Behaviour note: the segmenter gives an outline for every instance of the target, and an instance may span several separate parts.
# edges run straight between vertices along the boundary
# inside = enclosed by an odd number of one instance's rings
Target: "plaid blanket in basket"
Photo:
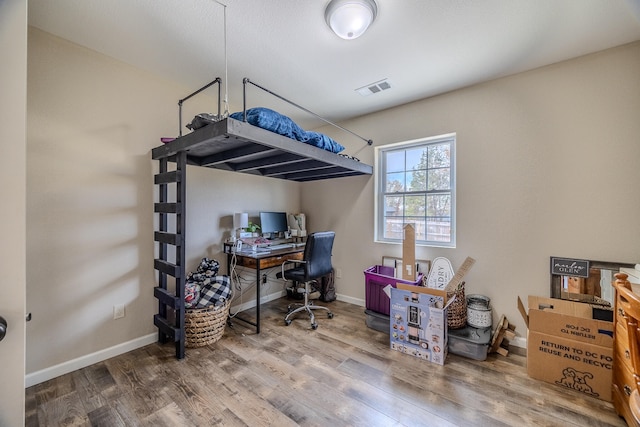
[[[185,308],[203,308],[212,304],[217,305],[223,305],[230,296],[231,292],[230,278],[228,276],[218,275],[219,265],[218,261],[203,258],[198,267],[195,273],[190,272],[187,276],[185,286]]]
[[[197,304],[197,308],[202,308],[212,304],[219,305],[223,305],[229,297],[231,292],[230,278],[227,276],[214,276],[209,282],[200,287],[200,297]]]

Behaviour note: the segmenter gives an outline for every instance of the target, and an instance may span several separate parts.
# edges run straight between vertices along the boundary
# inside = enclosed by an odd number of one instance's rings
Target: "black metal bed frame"
[[[350,133],[372,145],[372,141],[346,129],[320,116],[245,78],[243,82],[243,100],[244,122],[220,116],[220,88],[221,80],[219,77],[179,101],[179,138],[152,149],[152,158],[159,161],[159,172],[154,177],[154,183],[158,189],[158,202],[154,204],[154,212],[159,215],[154,241],[158,243],[158,256],[153,263],[158,275],[158,285],[154,289],[154,295],[158,300],[158,313],[154,317],[154,324],[158,329],[158,339],[160,343],[175,342],[176,358],[181,359],[185,357],[185,313],[184,294],[186,278],[185,264],[186,260],[185,240],[186,220],[186,175],[187,165],[202,166],[303,182],[307,181],[361,175],[372,175],[372,166],[285,137],[246,123],[246,87],[250,84],[342,130]],[[185,101],[218,83],[218,121],[182,136],[182,106]]]

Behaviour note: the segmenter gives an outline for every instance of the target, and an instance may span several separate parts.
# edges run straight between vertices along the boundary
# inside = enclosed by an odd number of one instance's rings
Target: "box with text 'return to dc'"
[[[613,354],[613,322],[597,319],[595,313],[600,309],[589,304],[558,299],[528,296],[528,315],[522,301],[518,297],[518,307],[528,327],[527,348],[527,372],[530,377],[573,390],[607,401],[611,401]]]

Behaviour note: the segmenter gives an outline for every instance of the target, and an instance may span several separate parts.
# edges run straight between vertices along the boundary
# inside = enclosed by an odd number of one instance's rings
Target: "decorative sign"
[[[443,257],[436,257],[433,261],[431,269],[427,278],[427,287],[441,290],[444,289],[454,275],[453,267],[448,259]]]
[[[589,260],[584,260],[559,258],[551,257],[551,275],[557,275],[578,277],[589,278]]]

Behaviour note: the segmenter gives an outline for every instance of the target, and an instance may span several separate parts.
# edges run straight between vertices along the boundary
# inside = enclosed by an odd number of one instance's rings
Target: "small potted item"
[[[249,222],[247,227],[246,228],[247,231],[252,233],[252,237],[259,237],[258,232],[259,229],[260,231],[260,226],[254,223],[250,222]]]

